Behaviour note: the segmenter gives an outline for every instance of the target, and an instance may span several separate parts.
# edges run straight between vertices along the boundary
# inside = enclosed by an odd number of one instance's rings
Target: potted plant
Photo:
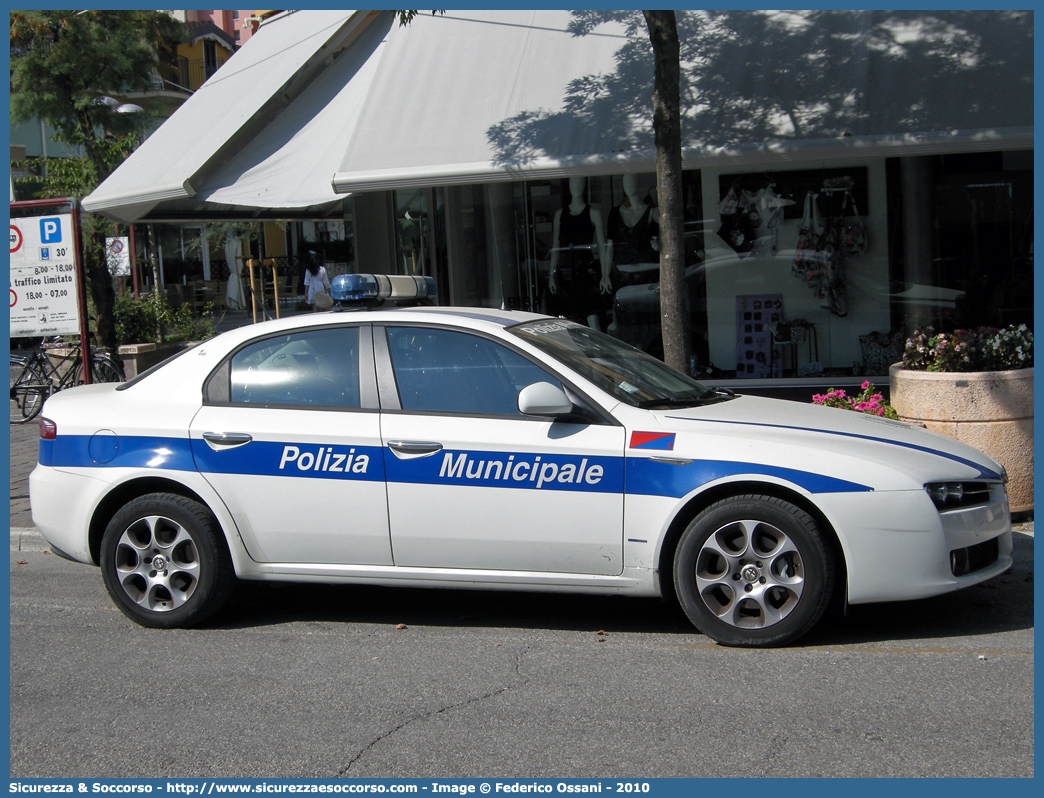
[[[890,366],[890,401],[902,420],[914,422],[967,443],[989,455],[1005,466],[1009,476],[1009,498],[1012,512],[1019,514],[1033,510],[1034,425],[1033,384],[1033,333],[1024,325],[1002,329],[987,327],[938,333],[931,327],[916,330],[906,342],[903,361]]]
[[[843,389],[831,389],[827,394],[814,394],[811,400],[813,404],[865,413],[891,419],[898,420],[898,415],[894,409],[881,393],[876,391],[874,384],[864,380],[861,386],[861,392],[854,396],[848,396]]]

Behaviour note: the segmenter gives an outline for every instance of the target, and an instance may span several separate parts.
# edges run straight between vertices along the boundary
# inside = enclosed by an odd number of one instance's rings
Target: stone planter
[[[181,351],[194,345],[199,342],[169,342],[164,344],[146,343],[123,345],[119,347],[119,355],[123,364],[125,375],[128,380],[136,376],[142,372]]]
[[[193,346],[196,342],[170,342],[165,344],[145,343],[121,345],[118,352],[123,365],[125,375],[128,380],[182,350]],[[61,375],[69,368],[76,354],[76,348],[55,348],[48,351],[48,356]]]
[[[903,369],[899,363],[890,367],[890,401],[902,420],[923,424],[927,428],[964,442],[985,453],[1005,466],[1009,476],[1008,494],[1012,513],[1023,513],[1033,511],[1034,470],[1034,410],[1033,369],[993,372],[928,372]]]

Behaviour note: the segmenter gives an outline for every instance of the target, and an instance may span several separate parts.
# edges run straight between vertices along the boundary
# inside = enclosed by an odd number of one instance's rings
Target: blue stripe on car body
[[[667,416],[674,421],[684,421],[700,423],[725,424],[740,426],[758,427],[824,434],[852,438],[901,447],[933,455],[977,469],[981,479],[1001,480],[1001,475],[985,468],[971,460],[939,450],[928,447],[880,437],[840,431],[828,430],[818,428],[756,422],[738,421],[715,419],[701,419],[676,416]]]
[[[647,458],[469,451],[444,451],[436,456],[401,460],[389,450],[376,446],[310,444],[258,441],[239,447],[216,451],[200,439],[119,436],[116,456],[102,464],[91,458],[91,436],[66,435],[52,441],[40,441],[40,464],[52,467],[134,468],[325,479],[343,479],[420,484],[455,484],[486,487],[636,494],[679,498],[712,481],[744,475],[768,476],[795,484],[811,493],[868,492],[871,487],[833,477],[789,468],[734,461],[698,460],[682,464]]]

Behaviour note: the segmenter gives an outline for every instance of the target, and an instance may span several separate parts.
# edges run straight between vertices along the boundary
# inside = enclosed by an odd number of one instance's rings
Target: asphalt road
[[[1016,535],[1016,564],[1011,572],[983,586],[924,601],[853,608],[849,618],[825,624],[797,648],[753,651],[721,648],[693,630],[676,607],[657,600],[356,587],[241,585],[229,608],[205,629],[151,632],[127,621],[109,601],[97,570],[33,550],[11,551],[10,773],[12,777],[111,777],[754,777],[845,776],[1025,777],[1033,775],[1033,539],[1030,525]]]

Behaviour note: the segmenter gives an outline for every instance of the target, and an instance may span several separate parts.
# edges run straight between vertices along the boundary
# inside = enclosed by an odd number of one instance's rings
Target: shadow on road
[[[229,606],[208,627],[213,629],[253,627],[293,623],[348,622],[394,627],[399,624],[415,627],[467,627],[528,630],[662,634],[690,637],[695,631],[675,601],[617,596],[360,586],[343,586],[241,582]],[[1010,571],[986,583],[949,594],[923,600],[852,606],[846,618],[828,617],[798,644],[802,646],[829,646],[992,635],[1007,631],[1033,628],[1033,537],[1015,534],[1015,564]]]

